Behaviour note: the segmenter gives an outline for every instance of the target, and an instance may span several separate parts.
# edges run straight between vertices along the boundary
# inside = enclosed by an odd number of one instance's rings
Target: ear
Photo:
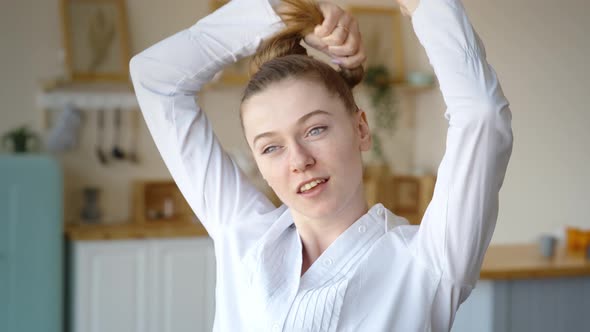
[[[355,115],[356,119],[357,119],[356,124],[356,129],[358,134],[359,140],[359,147],[360,151],[366,151],[370,150],[372,143],[371,134],[366,115],[365,111],[359,108]]]

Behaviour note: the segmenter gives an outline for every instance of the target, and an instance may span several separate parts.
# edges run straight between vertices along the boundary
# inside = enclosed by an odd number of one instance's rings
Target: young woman
[[[370,148],[370,132],[364,112],[357,108],[350,89],[361,80],[364,56],[356,20],[333,4],[294,0],[273,4],[265,0],[235,0],[190,27],[152,46],[132,59],[131,72],[139,103],[152,136],[166,164],[185,197],[214,240],[217,260],[217,273],[215,331],[449,331],[457,308],[468,297],[478,278],[480,266],[494,228],[498,211],[498,197],[512,148],[511,114],[495,73],[486,60],[484,48],[458,0],[399,0],[403,12],[412,16],[413,27],[436,72],[447,108],[445,115],[449,123],[446,152],[440,166],[434,196],[420,226],[412,226],[379,204],[368,208],[363,192],[361,153]],[[246,178],[221,147],[204,112],[199,107],[193,95],[226,65],[256,52],[252,78],[245,91],[240,111],[245,136],[261,173],[284,204],[277,209]],[[298,44],[303,37],[309,44],[331,56],[339,71],[308,56]]]

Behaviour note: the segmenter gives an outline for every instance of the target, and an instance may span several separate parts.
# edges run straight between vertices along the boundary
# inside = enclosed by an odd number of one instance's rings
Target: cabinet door
[[[58,162],[48,157],[22,154],[14,156],[0,155],[0,331],[33,331],[56,332],[63,331],[63,287],[62,260],[63,253],[62,176]]]
[[[153,291],[150,308],[150,332],[189,332],[212,331],[214,314],[215,278],[215,259],[212,239],[205,237],[193,238],[162,240],[153,240],[149,248],[152,252],[153,262],[150,275],[152,276],[150,287]]]
[[[483,332],[494,332],[494,282],[484,280],[480,280],[467,299],[460,307],[456,314],[451,332],[470,332],[474,331]],[[500,332],[505,330],[496,330]]]
[[[148,291],[146,290],[148,273],[148,246],[146,241],[131,241],[86,241],[74,242],[73,247],[74,290],[73,295],[73,331],[86,332],[146,332]]]

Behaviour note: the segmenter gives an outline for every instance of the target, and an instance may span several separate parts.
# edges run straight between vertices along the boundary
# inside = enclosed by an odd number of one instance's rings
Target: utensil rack
[[[43,110],[42,121],[43,129],[48,127],[48,111],[61,111],[70,106],[85,111],[112,110],[118,108],[124,111],[137,111],[139,107],[137,100],[132,88],[129,84],[101,83],[87,83],[83,84],[79,83],[70,83],[66,84],[50,84],[45,86],[37,95],[37,106]]]

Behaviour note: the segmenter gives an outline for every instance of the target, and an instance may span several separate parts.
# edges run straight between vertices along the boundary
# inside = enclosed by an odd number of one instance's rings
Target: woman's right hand
[[[310,46],[328,55],[332,58],[333,62],[345,68],[352,69],[361,66],[366,60],[366,55],[363,46],[358,23],[352,15],[333,3],[324,1],[318,3],[324,18],[322,24],[315,27],[314,32],[307,35],[304,40]]]

